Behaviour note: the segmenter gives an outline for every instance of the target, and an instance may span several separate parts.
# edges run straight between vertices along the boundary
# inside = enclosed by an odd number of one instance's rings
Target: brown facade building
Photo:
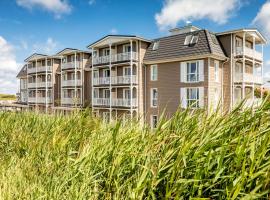
[[[94,114],[108,120],[120,118],[136,118],[144,122],[149,122],[154,128],[160,116],[164,112],[166,117],[171,117],[178,108],[203,108],[209,111],[219,108],[224,111],[229,111],[242,100],[246,98],[246,106],[255,105],[260,102],[260,98],[256,97],[254,93],[255,89],[263,85],[263,46],[266,42],[265,38],[255,29],[242,29],[219,33],[215,33],[192,26],[181,27],[171,30],[171,35],[153,40],[148,40],[134,35],[109,35],[104,37],[88,46],[89,51],[84,51],[67,48],[53,56],[35,54],[26,59],[26,65],[18,75],[20,82],[20,102],[28,104],[32,108],[46,111],[51,110],[70,110],[74,108],[91,107]]]

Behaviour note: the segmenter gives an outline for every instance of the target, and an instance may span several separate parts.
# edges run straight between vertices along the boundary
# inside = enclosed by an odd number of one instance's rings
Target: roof
[[[19,78],[26,77],[27,75],[27,65],[24,65],[21,69],[20,71],[16,77]]]
[[[91,55],[91,52],[77,49],[71,48],[66,48],[62,50],[55,54],[58,55],[63,55],[71,53],[76,53],[74,52],[81,53],[90,53]]]
[[[27,62],[33,60],[47,57],[48,55],[35,53],[33,54],[27,58],[26,57],[25,62]]]
[[[104,45],[108,43],[108,41],[106,43],[106,39],[107,40],[113,40],[114,43],[120,41],[124,39],[126,40],[131,39],[141,40],[142,41],[149,42],[149,43],[153,41],[146,39],[139,36],[133,35],[107,35],[105,36],[91,44],[87,46],[87,48],[91,48],[98,45],[102,45],[103,43],[104,42],[105,42]]]
[[[157,50],[153,50],[154,42],[150,45],[146,52],[144,59],[145,62],[174,59],[195,56],[210,55],[214,55],[225,59],[226,57],[219,43],[215,44],[212,37],[217,37],[211,33],[207,30],[199,30],[190,33],[186,33],[168,36],[157,39],[154,41],[159,41],[159,47]],[[187,35],[191,34],[198,34],[199,38],[197,44],[190,46],[184,45],[185,40]]]
[[[237,29],[223,32],[217,33],[215,34],[218,36],[230,34],[242,32],[255,32],[258,36],[264,43],[265,44],[267,43],[267,39],[257,30],[259,29],[253,28],[243,28],[241,29]]]

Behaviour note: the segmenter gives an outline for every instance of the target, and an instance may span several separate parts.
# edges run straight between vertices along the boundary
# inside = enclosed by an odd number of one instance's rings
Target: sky
[[[128,34],[141,36],[148,39],[152,39],[168,35],[168,31],[172,28],[184,26],[188,23],[215,32],[220,32],[232,29],[247,28],[258,28],[270,42],[270,0],[0,0],[0,93],[15,94],[18,90],[18,84],[16,78],[18,72],[24,63],[24,59],[34,53],[50,54],[54,54],[67,47],[86,50],[86,46],[95,41],[108,34]],[[264,46],[264,65],[265,77],[270,79],[270,45]]]

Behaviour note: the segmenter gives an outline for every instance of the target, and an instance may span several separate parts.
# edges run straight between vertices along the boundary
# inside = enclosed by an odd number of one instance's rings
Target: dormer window
[[[198,38],[199,38],[198,34],[193,34],[195,35],[187,35],[185,39],[184,45],[193,45],[197,43],[198,42]]]
[[[159,47],[159,41],[155,41],[153,46],[152,50],[157,50]]]

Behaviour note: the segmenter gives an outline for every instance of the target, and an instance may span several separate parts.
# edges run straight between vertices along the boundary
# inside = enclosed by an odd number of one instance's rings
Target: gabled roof
[[[108,35],[87,46],[88,49],[89,47],[89,49],[98,45],[100,46],[108,44],[108,41],[111,41],[113,43],[119,42],[123,40],[134,39],[143,41],[151,43],[153,41],[134,35]]]
[[[198,56],[208,56],[210,55],[215,56],[221,59],[226,59],[226,57],[219,43],[220,42],[212,41],[217,37],[211,33],[207,30],[200,30],[187,33],[178,34],[160,38],[155,40],[155,41],[159,41],[159,47],[157,50],[153,50],[154,42],[149,46],[147,50],[144,58],[144,62],[151,62],[165,60],[182,59],[186,57]],[[199,36],[196,45],[184,45],[186,36],[191,34],[195,34]]]
[[[224,35],[237,33],[242,32],[253,32],[257,34],[257,35],[263,42],[265,44],[267,43],[267,39],[257,30],[259,29],[253,28],[243,28],[241,29],[237,29],[223,32],[217,33],[215,34],[218,36]]]
[[[22,78],[27,76],[27,65],[24,65],[21,69],[17,76],[15,77],[18,78]]]
[[[25,63],[26,62],[38,59],[47,57],[48,55],[41,54],[35,53],[33,54],[27,58],[25,59]]]
[[[91,55],[91,52],[77,49],[71,48],[66,48],[62,50],[59,52],[55,54],[58,55],[63,55],[71,53],[76,53],[74,52],[81,53],[90,53]]]

